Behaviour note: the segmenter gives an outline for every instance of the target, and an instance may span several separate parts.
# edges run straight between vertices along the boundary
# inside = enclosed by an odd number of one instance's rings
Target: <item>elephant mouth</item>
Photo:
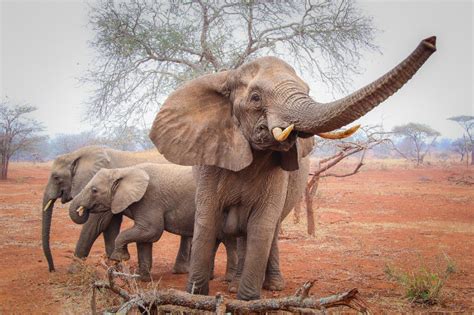
[[[85,215],[88,211],[89,213],[89,209],[87,209],[87,208],[83,206],[79,206],[78,208],[74,210],[77,214],[77,215],[81,217]]]
[[[295,144],[298,137],[298,132],[294,131],[292,131],[284,141],[278,141],[274,140],[270,148],[271,150],[278,151],[289,151]]]
[[[269,149],[276,151],[287,151],[291,149],[296,142],[297,138],[300,136],[298,131],[294,129],[294,125],[290,125],[284,128],[276,127],[271,130],[271,144]]]
[[[267,131],[258,137],[252,139],[251,143],[253,148],[260,151],[264,151],[269,150],[273,151],[284,152],[288,151],[295,145],[296,141],[299,136],[298,132],[294,131],[289,134],[288,135],[285,140],[281,141],[277,141],[271,133]]]
[[[73,199],[70,195],[70,193],[67,193],[63,190],[62,189],[60,193],[61,203],[64,204],[72,200]]]

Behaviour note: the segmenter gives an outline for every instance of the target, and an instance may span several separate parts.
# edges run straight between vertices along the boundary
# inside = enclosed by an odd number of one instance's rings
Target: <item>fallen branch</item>
[[[113,281],[114,272],[109,270],[108,275],[109,283],[102,281],[98,281],[93,284],[93,291],[91,305],[93,314],[97,314],[95,297],[96,298],[95,290],[100,289],[107,289],[123,298],[124,302],[119,308],[115,308],[114,311],[127,311],[135,307],[149,310],[154,307],[168,309],[172,307],[184,308],[192,312],[207,311],[216,312],[216,314],[224,314],[227,312],[237,313],[263,312],[281,310],[295,312],[312,312],[340,306],[347,306],[359,312],[367,313],[368,309],[364,301],[358,295],[358,290],[355,289],[323,298],[316,298],[308,294],[315,281],[308,281],[292,296],[278,298],[264,299],[249,301],[245,301],[230,299],[219,293],[215,296],[194,295],[183,291],[172,289],[154,290],[136,294],[132,294],[123,289],[117,287]]]

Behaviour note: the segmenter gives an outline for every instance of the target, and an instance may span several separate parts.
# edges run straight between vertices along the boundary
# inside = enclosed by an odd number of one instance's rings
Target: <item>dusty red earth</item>
[[[326,296],[356,287],[374,312],[428,312],[443,311],[474,312],[474,192],[474,186],[467,183],[457,183],[458,179],[474,177],[474,166],[469,170],[462,166],[416,168],[386,165],[380,162],[377,167],[369,167],[353,177],[323,179],[315,200],[317,225],[316,237],[306,235],[304,218],[296,225],[292,213],[284,223],[280,241],[281,265],[288,285],[283,292],[262,291],[265,297],[290,295],[306,280],[317,279],[311,294]],[[65,206],[56,206],[52,229],[52,248],[57,271],[49,274],[41,248],[41,195],[48,176],[49,164],[18,164],[12,163],[8,181],[0,181],[0,313],[88,313],[90,290],[88,284],[78,285],[66,271],[71,259],[80,228],[69,220]],[[384,272],[387,264],[407,271],[425,267],[436,270],[443,267],[446,255],[454,262],[456,269],[443,288],[442,304],[424,306],[408,301],[404,296],[404,289],[397,283],[389,280]],[[162,287],[184,288],[187,275],[172,275],[171,271],[179,240],[177,236],[166,234],[154,247],[153,278]],[[211,282],[211,293],[226,292],[226,284],[222,281],[225,265],[225,255],[221,248],[217,260],[217,279]],[[100,239],[95,245],[88,260],[90,264],[99,261],[103,251],[103,243]],[[132,257],[131,266],[136,263]]]

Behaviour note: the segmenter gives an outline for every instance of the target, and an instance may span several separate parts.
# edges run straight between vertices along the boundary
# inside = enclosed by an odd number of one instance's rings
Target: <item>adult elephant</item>
[[[55,271],[54,264],[50,248],[50,230],[54,203],[59,198],[63,204],[68,202],[82,190],[93,176],[102,168],[114,168],[130,166],[145,162],[153,162],[163,164],[170,163],[160,155],[144,158],[132,153],[98,146],[86,146],[70,153],[58,156],[53,163],[50,176],[44,191],[43,200],[42,231],[42,242],[43,250],[49,266],[49,271]],[[92,246],[99,235],[103,233],[107,255],[111,254],[114,248],[114,241],[120,230],[123,215],[104,216],[92,213],[89,219],[82,228],[74,253],[76,257],[83,258],[88,256]],[[187,272],[189,262],[188,260],[191,238],[183,236],[173,270],[177,273]]]
[[[434,36],[422,41],[419,45],[403,62],[374,82],[344,98],[327,104],[316,103],[309,95],[309,87],[296,73],[293,68],[278,58],[270,57],[259,58],[236,69],[203,76],[186,83],[168,97],[154,121],[150,137],[161,153],[172,162],[185,165],[196,165],[197,183],[196,201],[197,205],[191,260],[191,269],[186,290],[201,294],[208,294],[210,258],[218,229],[222,224],[227,209],[238,208],[239,229],[246,234],[247,246],[245,261],[237,298],[248,300],[259,298],[265,275],[266,264],[278,224],[283,211],[288,184],[289,171],[297,170],[301,159],[311,151],[312,145],[307,139],[313,135],[331,131],[347,125],[362,116],[389,97],[409,80],[436,49]]]

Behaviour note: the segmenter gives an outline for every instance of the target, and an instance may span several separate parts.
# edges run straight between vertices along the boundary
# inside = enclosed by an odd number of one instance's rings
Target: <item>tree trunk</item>
[[[0,179],[2,180],[6,180],[8,176],[8,159],[6,157],[2,157],[2,161],[1,170]]]
[[[297,224],[300,222],[301,210],[301,202],[297,202],[293,210],[294,216],[294,223]]]
[[[315,176],[314,180],[311,180],[309,184],[306,186],[305,191],[305,197],[307,216],[307,230],[308,234],[314,236],[315,234],[315,222],[313,206],[313,200],[319,184],[319,176]]]

